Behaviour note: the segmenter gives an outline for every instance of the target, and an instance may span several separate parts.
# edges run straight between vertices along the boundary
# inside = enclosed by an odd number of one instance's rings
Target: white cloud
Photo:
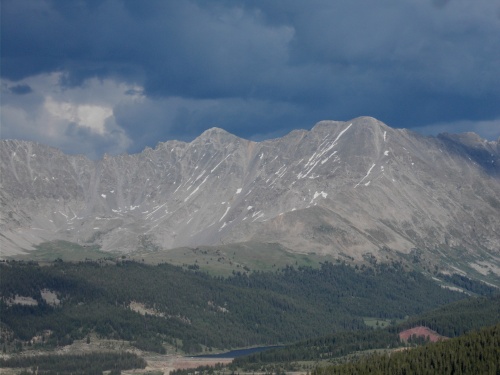
[[[47,112],[53,116],[66,121],[77,124],[78,126],[90,128],[93,131],[99,134],[106,134],[105,124],[106,120],[113,115],[113,109],[110,107],[63,102],[58,102],[49,96],[46,99],[44,106]]]
[[[8,89],[15,84],[8,81],[2,81],[1,128],[1,138],[10,138],[27,139],[60,148],[65,152],[72,153],[82,153],[94,158],[98,157],[104,152],[115,154],[126,152],[132,142],[128,136],[126,131],[119,126],[114,116],[114,108],[119,105],[126,106],[142,100],[142,88],[115,82],[111,79],[101,80],[93,79],[89,80],[79,87],[62,89],[60,85],[60,74],[44,74],[25,79],[22,83],[31,87],[32,93],[25,95],[16,95]]]

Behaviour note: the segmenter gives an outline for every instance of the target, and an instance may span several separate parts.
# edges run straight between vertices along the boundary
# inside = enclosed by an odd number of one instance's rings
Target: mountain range
[[[54,240],[66,240],[85,246],[97,245],[104,251],[127,254],[136,251],[165,251],[178,247],[217,246],[245,242],[250,248],[261,243],[276,243],[289,252],[326,255],[349,261],[384,261],[401,258],[427,266],[436,266],[481,277],[500,277],[500,142],[484,140],[474,133],[423,136],[405,129],[394,129],[371,117],[361,117],[348,121],[320,121],[310,131],[296,130],[281,138],[257,142],[239,138],[219,128],[208,129],[192,142],[168,141],[133,155],[104,156],[101,160],[94,161],[80,155],[67,155],[57,149],[29,141],[2,140],[0,144],[0,244],[2,258],[35,250],[38,244]]]

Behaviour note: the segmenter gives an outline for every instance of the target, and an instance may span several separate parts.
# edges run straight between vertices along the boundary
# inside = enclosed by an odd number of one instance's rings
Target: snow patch
[[[320,150],[312,155],[304,166],[304,168],[309,168],[309,170],[300,172],[297,176],[298,179],[306,178],[321,161],[321,165],[322,164],[326,163],[331,156],[335,155],[335,151],[329,156],[325,159],[321,160],[325,154],[329,152],[332,148],[336,146],[337,142],[340,138],[352,125],[352,123],[343,130],[342,130],[332,142],[328,143],[325,141],[320,144],[319,148]]]
[[[236,192],[236,194],[240,194],[242,190],[242,188],[238,188]]]
[[[164,203],[164,204],[157,206],[153,207],[153,211],[150,213],[146,215],[146,219],[151,218],[152,215],[167,204],[168,203]]]
[[[218,167],[219,167],[221,163],[225,161],[231,154],[228,154],[225,158],[216,165],[211,171],[212,174]]]
[[[200,185],[196,187],[197,188],[193,190],[189,196],[184,199],[184,202],[187,202],[188,199],[199,190],[200,187],[205,183],[208,178],[208,176],[206,176],[204,180],[200,183]]]
[[[106,195],[105,194],[101,194],[102,199],[103,198],[106,198]]]
[[[361,184],[370,174],[372,170],[376,165],[375,162],[370,168],[367,173],[354,187],[355,188]]]
[[[227,214],[231,207],[229,207],[231,206],[227,207],[225,212],[220,219],[219,222],[222,221],[222,220]]]
[[[314,198],[312,199],[316,199],[316,198],[321,195],[323,198],[327,198],[327,196],[328,194],[322,191],[320,193],[316,192],[315,191]]]
[[[201,174],[195,179],[195,183],[197,181],[205,174],[206,170],[203,170]]]
[[[282,178],[286,172],[287,168],[286,165],[281,166],[277,172],[275,172],[275,175],[278,175],[279,178]]]
[[[253,214],[252,213],[252,218],[255,217],[252,221],[253,222],[254,222],[259,219],[263,217],[264,215],[265,214],[260,211],[257,212]]]
[[[352,125],[352,122],[348,127],[339,133],[339,134],[334,141],[335,144],[340,138]]]
[[[326,198],[328,194],[322,191],[320,192],[315,192],[315,193],[309,204],[312,204],[314,200],[320,196],[323,196],[321,197]]]
[[[321,164],[323,164],[327,162],[330,158],[336,154],[337,154],[337,151],[334,151],[333,153],[328,156],[328,157],[321,161]]]
[[[389,151],[387,149],[385,152],[384,150],[384,155],[387,156],[389,155]]]

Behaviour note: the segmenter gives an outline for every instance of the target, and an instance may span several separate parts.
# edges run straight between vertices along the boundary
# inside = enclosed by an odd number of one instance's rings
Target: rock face
[[[0,236],[2,257],[33,249],[33,245],[47,240],[62,239],[85,244],[98,244],[106,251],[130,252],[139,249],[166,249],[182,246],[214,245],[248,241],[278,242],[292,251],[331,254],[357,259],[368,256],[379,258],[389,250],[406,254],[418,249],[437,253],[457,248],[476,258],[478,271],[491,272],[500,261],[500,142],[489,142],[472,133],[425,137],[406,130],[395,130],[372,118],[364,117],[345,122],[322,121],[310,131],[294,131],[282,138],[257,143],[242,139],[216,128],[209,129],[190,143],[169,141],[135,155],[107,156],[95,162],[80,156],[66,155],[55,149],[26,141],[5,140],[1,142],[1,231]],[[487,257],[489,265],[480,265]]]

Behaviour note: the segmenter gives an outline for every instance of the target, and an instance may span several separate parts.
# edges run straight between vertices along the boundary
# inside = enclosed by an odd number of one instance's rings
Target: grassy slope
[[[46,262],[51,262],[57,259],[69,262],[75,262],[87,260],[95,260],[105,258],[114,258],[118,256],[117,254],[108,253],[101,251],[99,246],[94,245],[90,246],[84,246],[71,242],[60,240],[55,240],[57,241],[46,242],[36,246],[36,250],[25,254],[12,257],[14,259],[29,261]]]
[[[185,247],[166,250],[157,250],[143,251],[139,250],[129,254],[102,252],[98,246],[84,246],[71,242],[61,240],[42,243],[37,246],[35,251],[13,257],[11,259],[27,261],[52,262],[58,258],[66,262],[75,262],[87,260],[94,260],[106,258],[111,259],[122,259],[133,260],[147,264],[154,265],[165,263],[181,266],[196,266],[212,275],[223,276],[230,276],[233,272],[260,271],[274,271],[289,266],[302,266],[319,267],[320,262],[335,261],[332,257],[313,254],[302,254],[291,252],[278,243],[262,243],[252,242],[213,246],[202,246],[195,248],[189,248]]]

